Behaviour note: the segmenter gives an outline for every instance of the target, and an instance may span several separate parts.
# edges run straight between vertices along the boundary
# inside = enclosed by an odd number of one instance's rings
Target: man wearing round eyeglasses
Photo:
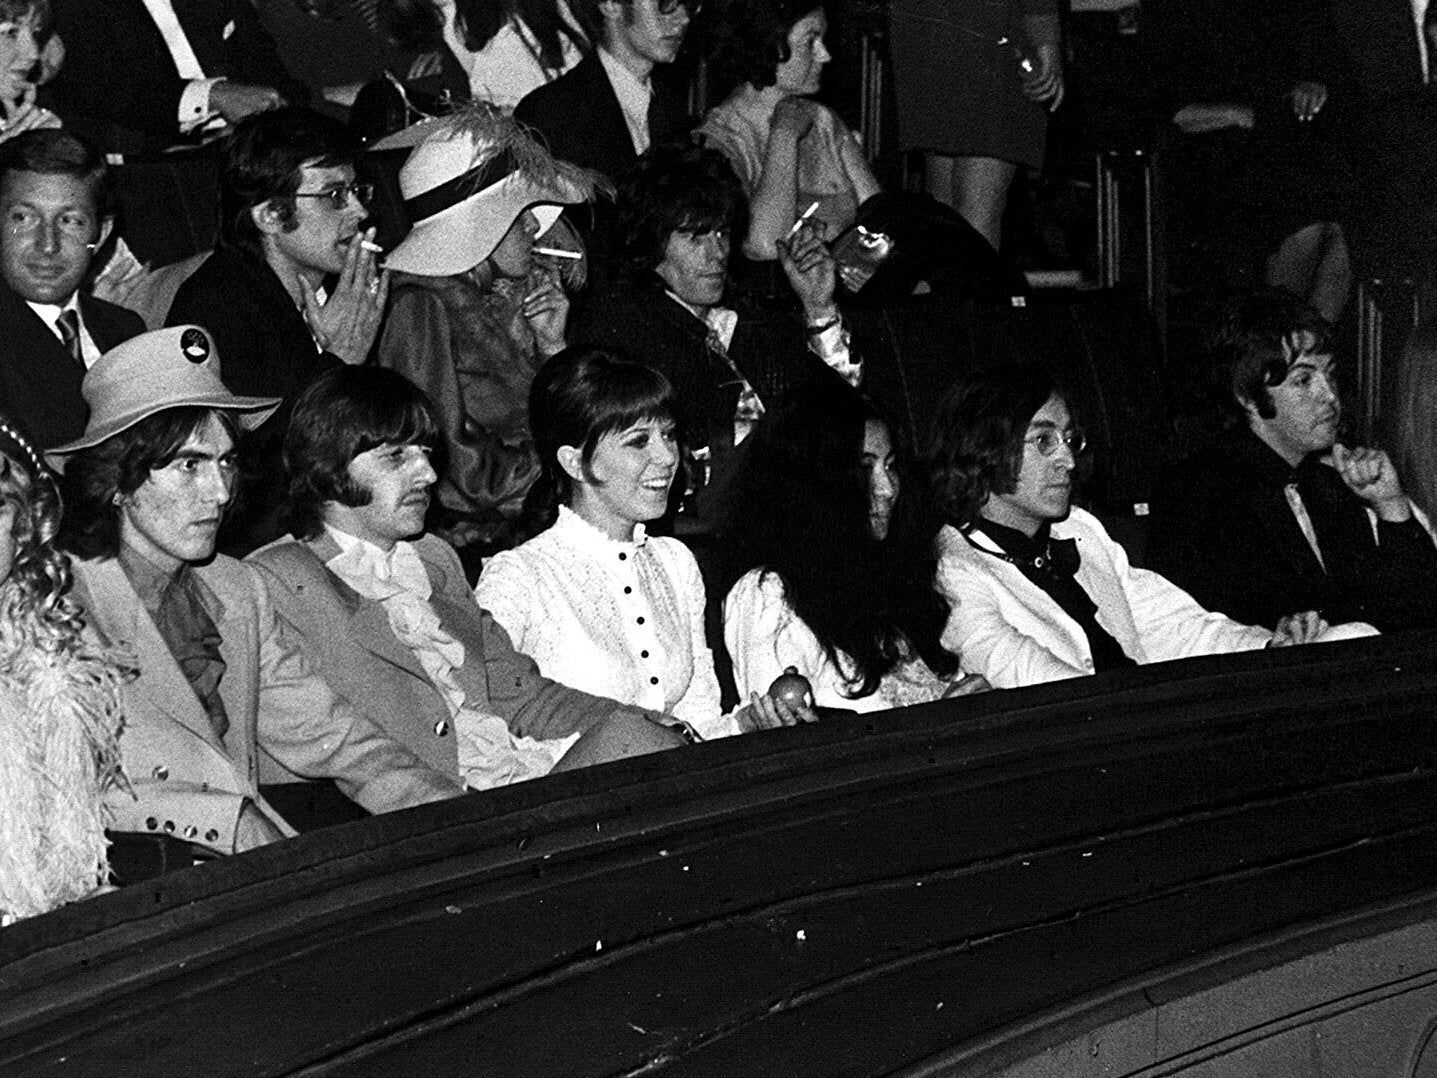
[[[133,312],[80,293],[96,248],[108,236],[112,222],[106,161],[93,145],[59,128],[24,132],[0,145],[0,326],[0,411],[24,429],[38,445],[48,448],[77,437],[84,427],[88,410],[80,392],[83,375],[102,353],[144,331],[143,321]]]
[[[529,93],[516,108],[516,118],[543,134],[555,157],[602,172],[614,181],[628,172],[648,146],[681,137],[687,129],[682,87],[669,83],[656,71],[676,60],[692,19],[702,7],[702,0],[583,0],[594,23],[600,27],[598,48],[564,76]]]
[[[224,358],[223,380],[236,394],[282,398],[280,416],[257,432],[248,450],[240,498],[221,538],[221,550],[239,556],[281,535],[278,510],[283,497],[279,446],[291,404],[315,377],[336,365],[364,363],[376,339],[387,298],[387,276],[377,267],[373,228],[364,229],[368,185],[357,183],[354,164],[359,149],[342,125],[307,109],[287,108],[252,116],[238,123],[225,149],[221,178],[221,245],[178,290],[166,321],[170,325],[197,323],[211,332]]]
[[[964,658],[964,669],[983,674],[995,687],[1016,687],[1184,657],[1309,642],[1323,636],[1328,626],[1312,611],[1288,616],[1273,631],[1241,624],[1204,608],[1157,573],[1135,568],[1095,517],[1072,504],[1074,473],[1086,443],[1067,402],[1044,370],[1034,365],[1012,365],[971,377],[953,388],[938,410],[936,443],[929,464],[934,501],[946,523],[939,532],[937,585],[952,607],[943,643]],[[1346,635],[1371,634],[1371,626],[1353,626]]]

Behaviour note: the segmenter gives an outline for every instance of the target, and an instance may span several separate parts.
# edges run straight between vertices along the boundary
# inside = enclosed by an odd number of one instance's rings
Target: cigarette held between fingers
[[[578,252],[555,248],[540,246],[534,246],[531,251],[536,254],[572,260],[580,260],[583,256]]]
[[[359,241],[361,248],[366,251],[377,254],[384,252],[384,248],[377,243],[361,237]]]
[[[808,220],[815,213],[819,206],[819,202],[814,200],[793,224],[788,233],[788,237],[792,237],[797,234],[804,222]]]

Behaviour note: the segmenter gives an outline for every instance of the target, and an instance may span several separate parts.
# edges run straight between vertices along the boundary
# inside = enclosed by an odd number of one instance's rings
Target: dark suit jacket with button
[[[66,122],[110,152],[130,154],[156,151],[181,141],[177,109],[187,80],[181,79],[160,32],[142,0],[52,0],[54,26],[66,47],[66,60],[42,97]],[[177,18],[206,76],[274,87],[292,103],[301,103],[309,96],[303,85],[285,70],[274,44],[249,0],[173,0]]]
[[[247,559],[265,575],[277,610],[312,665],[335,690],[356,705],[378,726],[434,768],[458,776],[458,759],[449,706],[412,651],[395,637],[382,603],[358,594],[325,565],[341,551],[326,531],[312,541],[280,540]],[[503,629],[477,604],[454,549],[438,537],[425,535],[414,543],[432,584],[431,603],[444,629],[465,647],[465,661],[456,674],[466,694],[466,706],[501,717],[516,735],[551,741],[586,730],[617,712],[652,714],[574,689],[543,677],[531,659],[517,652]],[[264,784],[293,782],[298,777],[267,758],[260,775]]]
[[[557,158],[601,172],[615,182],[636,165],[637,157],[620,104],[596,49],[565,75],[527,94],[515,109],[515,118],[539,132]],[[670,85],[665,70],[656,67],[652,77],[654,101],[650,111],[650,142],[656,144],[682,137],[687,129],[682,94]]]
[[[49,326],[16,294],[0,283],[0,413],[19,426],[39,448],[50,448],[81,436],[89,413],[80,391],[85,369],[72,357]],[[145,331],[143,320],[132,311],[82,294],[78,305],[86,328],[102,353]]]

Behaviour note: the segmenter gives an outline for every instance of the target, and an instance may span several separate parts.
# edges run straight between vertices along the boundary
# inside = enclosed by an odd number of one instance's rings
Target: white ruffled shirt
[[[586,692],[669,714],[688,722],[703,739],[739,733],[735,718],[720,713],[720,692],[704,630],[705,597],[702,579],[692,553],[676,538],[648,537],[642,524],[637,525],[632,541],[615,541],[562,505],[554,526],[515,549],[494,555],[485,565],[475,592],[479,602],[509,634],[516,649],[532,658],[545,676]]]
[[[397,641],[410,649],[449,707],[454,725],[461,778],[473,789],[487,789],[545,775],[579,735],[555,741],[541,741],[513,735],[502,718],[466,705],[466,692],[455,675],[467,658],[464,645],[444,630],[430,600],[432,589],[424,563],[411,543],[399,541],[388,554],[370,542],[328,526],[325,528],[342,550],[326,566],[359,594],[382,603]]]

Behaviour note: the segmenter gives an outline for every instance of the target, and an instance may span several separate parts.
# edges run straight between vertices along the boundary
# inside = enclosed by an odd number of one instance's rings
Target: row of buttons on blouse
[[[645,649],[640,652],[641,659],[648,659],[650,655],[649,650]],[[656,675],[649,678],[651,685],[658,685],[660,680]],[[632,586],[625,585],[622,592],[626,595],[632,594]],[[645,624],[645,617],[641,615],[636,618],[636,623],[641,626]],[[618,555],[620,561],[627,561],[627,553],[621,551]]]

